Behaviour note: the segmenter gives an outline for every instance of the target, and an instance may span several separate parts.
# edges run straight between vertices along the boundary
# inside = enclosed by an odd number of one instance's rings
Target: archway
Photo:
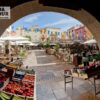
[[[29,34],[29,32],[34,32],[34,34],[36,34],[37,32],[38,31],[34,31],[38,29],[39,33],[40,34],[37,34],[41,36],[38,36],[38,42],[40,42],[39,39],[39,37],[44,36],[43,38],[48,38],[49,36],[56,39],[56,37],[62,40],[65,38],[66,39],[70,39],[72,42],[72,38],[74,40],[80,40],[82,42],[86,41],[90,39],[92,39],[95,37],[92,34],[84,24],[72,17],[66,14],[61,13],[57,12],[47,11],[43,11],[41,12],[33,13],[25,16],[19,19],[12,24],[5,30],[4,34],[1,35],[6,36],[11,35],[15,36],[19,36],[19,35],[23,36],[30,35],[31,38],[32,36],[32,42],[35,42],[33,38],[37,35],[35,35],[33,35],[33,33]],[[28,35],[27,33],[28,31]]]
[[[2,34],[9,25],[10,25],[18,19],[26,15],[37,12],[44,11],[49,11],[60,12],[71,16],[75,18],[81,22],[88,27],[88,29],[92,32],[98,43],[98,44],[100,48],[100,38],[99,40],[100,34],[99,35],[100,31],[100,23],[95,19],[97,18],[95,18],[90,14],[83,9],[76,11],[77,10],[73,10],[62,8],[54,7],[44,6],[38,3],[38,1],[30,1],[32,2],[28,2],[21,5],[14,7],[16,8],[11,9],[11,19],[9,20],[0,20],[0,25],[1,29],[0,30],[0,34]]]
[[[38,2],[33,1],[31,2],[30,2],[20,5],[16,7],[11,10],[12,16],[11,20],[6,20],[8,21],[1,20],[0,26],[1,28],[0,32],[3,33],[6,28],[18,19],[26,15],[37,12],[44,11],[48,11],[59,12],[70,15],[71,16],[79,20],[80,21],[90,29],[90,31],[91,31],[98,42],[100,48],[99,31],[100,33],[100,23],[92,16],[88,13],[82,9],[78,11],[71,10],[62,8],[52,7],[44,6],[39,4]]]

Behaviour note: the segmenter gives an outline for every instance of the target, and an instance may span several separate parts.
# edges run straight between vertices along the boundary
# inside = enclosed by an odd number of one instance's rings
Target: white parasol
[[[19,44],[28,44],[32,43],[32,42],[25,40],[27,41],[16,41],[17,46]]]
[[[34,43],[31,43],[27,45],[31,46],[38,46],[38,44]]]
[[[89,40],[83,43],[86,44],[91,44],[96,43],[98,42],[94,39],[90,39],[92,40]]]
[[[12,41],[19,41],[28,40],[28,38],[23,37],[19,36],[21,37],[10,36],[6,36],[8,37],[0,37],[0,41],[7,41],[5,40]]]

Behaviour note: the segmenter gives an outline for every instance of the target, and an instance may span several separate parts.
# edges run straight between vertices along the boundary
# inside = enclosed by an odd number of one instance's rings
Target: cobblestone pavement
[[[23,60],[23,67],[28,66],[34,66],[32,65],[36,66],[37,65],[37,61],[34,51],[31,50],[29,54],[28,54],[26,59]]]
[[[94,100],[93,92],[93,88],[92,88],[90,83],[87,81],[76,79],[74,79],[74,87],[73,91],[71,88],[71,84],[67,84],[67,89],[65,92],[64,85],[63,71],[65,68],[69,68],[73,66],[72,65],[66,64],[63,63],[56,59],[57,58],[52,55],[49,55],[45,54],[44,50],[35,50],[27,57],[30,57],[25,60],[25,62],[26,62],[30,64],[31,65],[32,63],[33,67],[36,71],[37,75],[37,89],[36,87],[37,93],[37,100]],[[98,95],[96,98],[96,100],[100,100],[100,96]],[[32,60],[34,60],[33,63],[32,62]]]

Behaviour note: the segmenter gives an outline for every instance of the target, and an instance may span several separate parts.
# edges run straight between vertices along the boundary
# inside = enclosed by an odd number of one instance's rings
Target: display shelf
[[[25,97],[29,99],[36,100],[36,74],[35,76],[34,74],[35,78],[33,86],[34,87],[33,90],[34,88],[33,92],[33,96],[32,97],[28,96],[20,95],[14,93],[8,92],[7,92],[4,90],[3,90],[6,86],[2,89],[2,92],[6,93],[6,94],[18,96],[24,98],[25,98]],[[27,81],[27,83],[31,84],[30,83],[30,82]],[[7,84],[6,83],[6,85],[7,85]]]
[[[24,98],[27,98],[29,100],[36,100],[36,75],[34,70],[20,70],[18,71],[22,71],[26,73],[23,75],[23,78],[22,79],[18,78],[14,77],[15,72],[17,71],[15,67],[14,69],[10,64],[8,67],[8,64],[6,68],[9,69],[10,68],[14,70],[13,73],[13,74],[14,75],[10,76],[9,77],[5,82],[3,87],[1,89],[0,87],[0,91],[12,96],[15,95],[13,96],[17,96],[25,99],[22,100],[27,100]],[[9,86],[7,86],[11,81],[10,80],[11,78],[13,82],[14,80],[16,84],[16,81],[19,85],[19,87],[21,83],[24,87],[25,83],[27,86],[27,88],[26,87],[23,91],[22,89],[23,93],[21,94],[22,95],[16,94],[16,90],[15,88],[14,92],[6,90],[6,85],[9,90]],[[29,75],[33,77],[31,79],[30,76],[28,81],[28,77],[27,79],[26,77],[27,80],[25,81],[21,80],[24,78],[25,75]],[[25,89],[29,88],[31,90],[27,91],[29,92],[29,96],[27,93],[25,95],[24,93]],[[6,77],[7,75],[7,73],[5,73]],[[0,72],[1,73],[3,73],[4,75],[4,72]],[[29,80],[33,80],[34,81],[31,81]],[[29,86],[33,85],[32,86],[32,87]],[[29,85],[30,84],[32,85]]]

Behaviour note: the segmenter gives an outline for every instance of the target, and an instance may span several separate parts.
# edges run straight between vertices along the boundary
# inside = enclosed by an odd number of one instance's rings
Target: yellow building
[[[61,34],[61,40],[66,40],[66,34],[67,33],[63,32]]]

